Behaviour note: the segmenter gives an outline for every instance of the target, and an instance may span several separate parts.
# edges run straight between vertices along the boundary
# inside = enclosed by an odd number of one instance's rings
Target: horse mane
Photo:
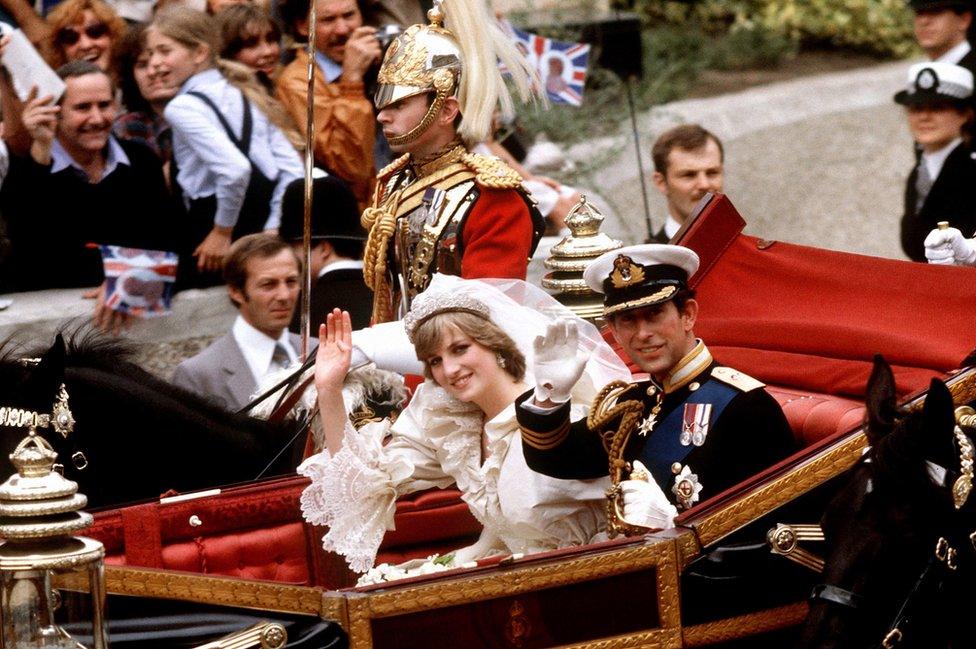
[[[65,374],[83,374],[96,382],[101,374],[110,375],[114,381],[121,381],[132,386],[135,390],[143,389],[152,402],[166,401],[167,407],[181,409],[209,419],[232,420],[235,425],[249,427],[257,422],[254,418],[228,411],[208,398],[165,380],[139,366],[135,360],[141,348],[139,343],[106,335],[87,325],[69,326],[59,329],[65,344]],[[0,343],[0,364],[6,365],[12,362],[16,353],[22,358],[35,358],[43,354],[47,349],[41,344],[25,348],[10,338]],[[267,422],[256,424],[261,427],[268,427]]]

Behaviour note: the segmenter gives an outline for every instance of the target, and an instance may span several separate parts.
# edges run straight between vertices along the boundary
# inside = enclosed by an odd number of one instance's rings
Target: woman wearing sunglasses
[[[104,71],[110,72],[112,46],[120,40],[126,30],[126,23],[111,7],[101,0],[63,0],[46,18],[51,31],[44,47],[45,57],[52,68],[56,69],[68,62],[75,60],[86,60],[94,63]]]

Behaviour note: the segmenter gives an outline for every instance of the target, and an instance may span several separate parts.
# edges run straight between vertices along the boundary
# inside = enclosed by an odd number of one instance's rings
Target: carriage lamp
[[[29,435],[16,447],[10,458],[17,472],[0,486],[0,557],[0,649],[86,649],[55,622],[55,612],[60,605],[60,595],[51,585],[55,576],[86,584],[90,599],[92,649],[107,648],[104,613],[105,591],[103,577],[104,548],[100,542],[72,535],[90,526],[94,520],[91,515],[79,510],[87,504],[87,498],[78,492],[77,484],[52,470],[57,456],[52,447],[31,428]]]

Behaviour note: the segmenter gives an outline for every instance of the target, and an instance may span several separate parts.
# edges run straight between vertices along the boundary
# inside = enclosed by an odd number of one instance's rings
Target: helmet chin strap
[[[405,134],[388,138],[388,143],[392,146],[402,146],[411,142],[416,139],[428,129],[450,95],[454,85],[453,75],[446,70],[438,70],[434,77],[434,84],[436,91],[435,97],[421,121],[413,128]]]

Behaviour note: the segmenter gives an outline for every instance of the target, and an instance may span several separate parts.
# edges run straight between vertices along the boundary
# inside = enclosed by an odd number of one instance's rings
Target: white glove
[[[548,325],[545,336],[537,336],[534,341],[534,372],[536,379],[534,394],[535,400],[540,403],[550,400],[556,403],[564,403],[570,399],[571,390],[582,375],[590,355],[579,349],[577,328],[574,322],[562,319]]]
[[[619,483],[623,497],[623,518],[628,524],[655,529],[671,529],[674,525],[673,520],[677,515],[677,509],[667,498],[661,488],[656,482],[645,467],[639,460],[635,460],[633,474],[642,472],[648,476],[648,480],[624,480]]]
[[[928,234],[924,242],[926,257],[929,263],[947,265],[953,264],[962,265],[976,265],[976,241],[965,238],[957,228],[947,228],[945,229],[934,229]]]
[[[352,332],[352,349],[351,370],[373,362],[379,368],[402,374],[423,375],[423,363],[417,359],[415,348],[407,337],[402,320],[377,324],[368,328]]]

